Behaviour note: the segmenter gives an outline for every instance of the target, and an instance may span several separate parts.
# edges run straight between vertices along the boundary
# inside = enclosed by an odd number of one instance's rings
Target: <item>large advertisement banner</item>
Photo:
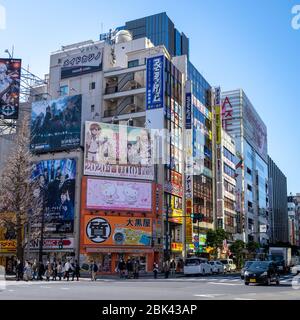
[[[86,245],[96,244],[100,246],[151,246],[152,236],[152,219],[143,217],[121,217],[111,216],[99,217],[92,215],[86,215],[84,218],[84,231],[83,244]]]
[[[85,145],[84,174],[87,175],[124,178],[130,178],[152,180],[154,179],[154,167],[152,162],[151,138],[148,129],[95,122],[86,122],[85,127]]]
[[[245,104],[244,107],[243,116],[244,130],[246,139],[251,143],[256,150],[263,159],[266,163],[268,159],[267,154],[267,130],[266,126],[261,119],[253,107],[249,104]]]
[[[44,219],[45,223],[45,232],[56,233],[72,233],[74,228],[75,200],[76,161],[75,159],[63,159],[61,160],[47,160],[38,162],[33,165],[32,180],[37,180],[39,185],[37,189],[33,192],[36,197],[42,197]]]
[[[61,75],[61,79],[72,77],[79,76],[90,73],[100,71],[102,70],[103,52],[103,48],[99,48],[98,46],[89,46],[81,49],[79,53],[72,54],[66,57],[62,62]]]
[[[37,153],[49,152],[63,150],[73,149],[80,146],[81,122],[81,117],[82,95],[77,95],[75,96],[68,96],[49,101],[44,100],[32,103],[31,132],[31,150]]]
[[[0,58],[0,117],[3,117],[5,119],[17,119],[18,117],[20,91],[21,64],[21,59],[4,59]]]
[[[160,108],[164,108],[164,66],[165,58],[162,54],[161,56],[153,57],[147,59],[147,73],[146,80],[147,78],[146,85],[147,90],[146,97],[146,110],[156,109]]]
[[[87,209],[108,210],[140,211],[152,211],[152,184],[150,183],[116,180],[108,180],[87,178],[87,192],[86,205]]]

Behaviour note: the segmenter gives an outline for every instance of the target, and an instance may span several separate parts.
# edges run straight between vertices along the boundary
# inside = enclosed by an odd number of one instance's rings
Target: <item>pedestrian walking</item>
[[[16,280],[19,281],[23,279],[23,273],[24,269],[23,264],[20,260],[17,260],[16,271]]]
[[[43,276],[45,272],[45,267],[42,261],[40,261],[38,265],[38,280],[43,280]]]
[[[173,258],[170,264],[171,277],[176,277],[176,264]]]
[[[96,263],[97,262],[92,261],[90,267],[91,277],[91,281],[96,281],[96,275],[98,271],[98,267]]]
[[[133,275],[134,279],[138,279],[139,277],[139,266],[140,268],[139,263],[139,262],[136,258],[136,260],[134,260],[133,267]]]
[[[32,280],[33,276],[33,274],[31,265],[32,264],[28,261],[25,262],[24,272],[23,279],[27,282]]]
[[[80,273],[80,268],[79,264],[77,260],[75,260],[75,262],[73,266],[74,270],[73,271],[72,277],[72,281],[74,281],[74,277],[78,278],[77,279],[77,281],[79,281]]]
[[[53,274],[52,264],[48,261],[46,265],[46,270],[45,274],[46,278],[46,281],[50,281],[50,278]]]
[[[120,275],[121,280],[123,277],[124,279],[125,273],[126,265],[123,259],[119,259],[121,260],[119,261],[117,269]]]
[[[153,267],[154,279],[157,279],[158,271],[159,271],[158,266],[159,265],[155,262],[154,261]]]
[[[57,267],[57,275],[60,282],[63,275],[63,267],[61,262],[59,260]]]
[[[170,264],[168,260],[167,259],[164,263],[163,269],[164,269],[165,278],[169,278],[170,270]]]
[[[32,265],[33,279],[34,280],[38,280],[38,264],[36,260],[37,259],[35,259]]]
[[[67,260],[64,266],[65,272],[64,278],[68,279],[66,280],[69,281],[70,273],[72,270],[72,266],[69,260]]]
[[[57,266],[58,266],[55,260],[52,265],[53,275],[53,276],[52,280],[55,281],[57,280]]]

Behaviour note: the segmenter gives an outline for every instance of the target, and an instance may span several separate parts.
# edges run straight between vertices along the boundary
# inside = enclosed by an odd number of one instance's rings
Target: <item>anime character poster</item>
[[[0,116],[6,119],[18,119],[20,88],[21,66],[21,59],[0,59]]]
[[[141,211],[152,211],[152,184],[148,182],[138,182],[127,180],[115,180],[97,179],[87,178],[87,196],[86,205],[88,209],[106,210]]]
[[[45,225],[45,232],[56,233],[72,233],[74,228],[75,202],[76,159],[64,159],[60,160],[46,160],[38,162],[33,165],[32,176],[32,180],[38,180],[38,188],[34,191],[34,195],[38,197],[42,197],[43,209]]]
[[[152,163],[151,142],[149,131],[144,128],[133,127],[103,123],[93,122],[85,122],[85,155],[84,174],[87,175],[141,179],[154,180],[154,167]]]
[[[48,152],[72,149],[78,148],[80,146],[81,124],[81,117],[82,95],[76,95],[74,96],[68,96],[49,101],[44,100],[35,102],[32,105],[31,130],[31,150],[36,153],[44,153]]]

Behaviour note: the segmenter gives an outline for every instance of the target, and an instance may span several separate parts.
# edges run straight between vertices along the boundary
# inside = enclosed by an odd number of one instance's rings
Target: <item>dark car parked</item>
[[[245,285],[249,285],[249,283],[254,283],[270,285],[273,281],[274,282],[278,285],[280,284],[280,276],[276,264],[270,261],[254,261],[245,272],[244,275],[244,279]]]
[[[241,277],[242,281],[244,279],[244,275],[245,271],[249,268],[252,263],[256,261],[246,261],[242,269],[241,270]]]

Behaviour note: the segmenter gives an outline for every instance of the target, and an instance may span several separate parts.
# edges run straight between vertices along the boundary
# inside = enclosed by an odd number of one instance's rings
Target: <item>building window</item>
[[[234,194],[235,190],[235,186],[230,183],[226,180],[224,180],[224,187],[226,191],[232,194]]]
[[[230,161],[234,163],[235,162],[235,158],[234,154],[230,152],[227,148],[226,149],[225,146],[223,151],[224,157],[225,157]]]
[[[139,66],[139,61],[137,58],[136,60],[128,61],[128,68],[136,67]]]
[[[252,185],[251,187],[248,183],[247,188],[248,190],[252,192]]]
[[[91,112],[92,114],[95,110],[95,105],[91,105]]]
[[[91,82],[89,85],[89,88],[90,90],[94,90],[96,87],[96,83],[95,82]]]
[[[69,94],[69,89],[68,85],[64,85],[60,87],[60,96],[65,96]]]
[[[233,210],[234,212],[235,208],[235,202],[232,200],[226,197],[224,197],[224,208],[231,210]]]
[[[250,170],[247,166],[247,172],[249,175],[253,175],[252,174],[251,168]]]
[[[235,170],[226,164],[224,162],[224,173],[228,175],[233,178],[235,178]]]

